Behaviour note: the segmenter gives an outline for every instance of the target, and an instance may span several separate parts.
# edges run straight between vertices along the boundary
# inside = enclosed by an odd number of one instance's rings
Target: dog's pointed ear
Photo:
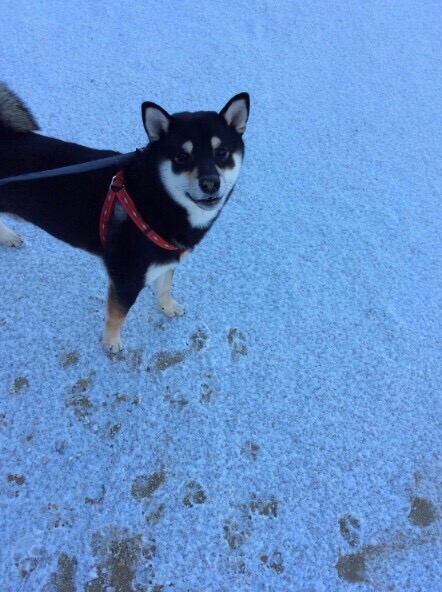
[[[166,111],[156,104],[151,102],[144,102],[141,107],[143,123],[145,129],[151,143],[152,142],[159,140],[162,134],[168,132],[171,116]]]
[[[239,134],[243,134],[245,132],[250,110],[250,98],[248,93],[244,92],[234,96],[224,107],[220,112],[220,113],[224,118],[229,126],[233,127]]]

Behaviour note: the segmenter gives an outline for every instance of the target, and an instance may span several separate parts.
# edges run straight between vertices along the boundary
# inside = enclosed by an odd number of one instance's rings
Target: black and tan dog
[[[171,284],[174,270],[184,252],[190,251],[204,236],[218,216],[231,194],[240,171],[244,154],[243,134],[246,128],[249,112],[249,97],[246,92],[232,98],[219,113],[208,111],[170,115],[156,104],[148,102],[142,104],[142,120],[150,141],[119,174],[115,166],[71,175],[14,183],[0,187],[0,211],[14,214],[40,227],[55,237],[103,258],[109,276],[107,311],[103,345],[114,353],[121,349],[120,329],[130,308],[145,285],[151,284],[160,308],[169,317],[183,315],[184,308],[170,296]],[[34,133],[38,128],[33,116],[20,99],[4,85],[0,84],[0,178],[60,167],[116,155],[113,151],[96,150]],[[0,221],[0,244],[19,247],[22,243],[21,238]]]

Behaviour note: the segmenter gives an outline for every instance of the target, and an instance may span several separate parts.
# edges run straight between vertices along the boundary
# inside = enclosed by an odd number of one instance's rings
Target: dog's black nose
[[[214,175],[208,175],[204,176],[199,179],[199,185],[201,190],[205,193],[210,195],[215,193],[219,190],[220,186],[220,179],[218,175],[212,174]]]

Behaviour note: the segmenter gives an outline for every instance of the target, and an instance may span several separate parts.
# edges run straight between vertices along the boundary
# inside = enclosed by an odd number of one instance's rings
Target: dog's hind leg
[[[23,241],[21,237],[6,226],[5,224],[0,221],[0,244],[11,247],[22,247]]]
[[[172,268],[160,276],[151,284],[159,307],[165,315],[169,317],[180,316],[184,315],[184,307],[173,299],[171,295],[171,287],[174,271]]]

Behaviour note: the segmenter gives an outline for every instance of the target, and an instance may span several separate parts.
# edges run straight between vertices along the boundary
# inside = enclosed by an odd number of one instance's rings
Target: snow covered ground
[[[28,102],[45,134],[90,145],[128,151],[145,143],[139,103],[151,99],[171,111],[221,108],[233,94],[245,90],[251,94],[251,117],[246,137],[246,160],[234,197],[205,241],[176,274],[175,296],[187,306],[185,318],[166,320],[155,309],[152,294],[146,290],[131,311],[123,331],[126,350],[111,359],[100,348],[107,278],[98,260],[61,243],[26,223],[5,218],[27,241],[21,250],[1,248],[0,371],[0,588],[2,592],[228,592],[435,591],[441,585],[441,349],[441,65],[442,9],[439,0],[355,0],[180,2],[81,2],[2,0],[0,77]]]

